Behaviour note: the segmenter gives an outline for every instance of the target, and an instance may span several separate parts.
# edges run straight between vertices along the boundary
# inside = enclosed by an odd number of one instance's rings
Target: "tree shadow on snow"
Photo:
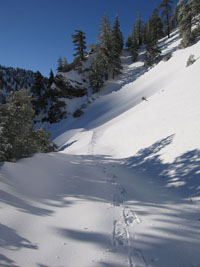
[[[167,163],[163,162],[160,156],[159,152],[164,148],[169,145],[173,142],[174,134],[155,143],[151,146],[147,148],[140,150],[136,155],[125,160],[125,164],[131,168],[135,171],[135,170],[148,176],[156,177],[160,178],[164,183],[166,187],[171,187],[177,190],[182,196],[182,198],[187,197],[185,198],[199,196],[200,194],[200,150],[196,149],[185,153],[176,158],[172,163]],[[159,183],[159,179],[157,180]]]
[[[2,254],[0,254],[0,266],[3,267],[19,267],[19,266],[15,264],[15,262]]]
[[[16,208],[21,211],[32,214],[42,216],[48,216],[52,214],[54,212],[48,209],[37,207],[32,205],[26,201],[9,193],[2,190],[0,190],[0,200],[1,202],[12,206]]]
[[[92,160],[98,164],[102,164],[107,171],[106,175],[111,178],[115,176],[116,183],[121,183],[124,187],[126,194],[122,196],[125,198],[119,205],[123,204],[126,205],[140,217],[140,223],[145,223],[149,230],[137,232],[137,224],[133,225],[137,234],[137,238],[132,245],[125,247],[130,251],[136,249],[141,250],[147,262],[155,265],[164,267],[173,266],[176,261],[188,267],[192,264],[196,264],[200,262],[199,248],[200,242],[198,237],[200,216],[199,210],[194,206],[192,198],[200,197],[200,151],[197,149],[187,152],[179,156],[172,163],[163,162],[160,156],[162,150],[173,142],[174,134],[156,142],[152,145],[139,151],[135,156],[125,159],[116,160],[101,156],[97,157],[93,157],[83,156],[81,160],[87,162]],[[112,247],[112,243],[109,236],[102,233],[76,230],[64,228],[58,228],[56,232],[61,236],[66,238],[84,243],[92,243],[106,250]],[[117,266],[111,262],[102,262],[98,263],[105,267]],[[127,250],[120,249],[117,253],[126,256]],[[86,200],[92,197],[92,189],[89,195],[82,195]],[[150,217],[152,225],[147,225]],[[152,218],[152,209],[154,212]],[[116,184],[112,185],[116,188]],[[100,196],[98,201],[101,201]],[[108,199],[103,200],[108,201]]]
[[[34,249],[38,249],[38,246],[33,244],[27,239],[22,237],[16,233],[16,231],[2,224],[0,224],[0,247],[5,248],[11,250],[18,250],[22,248]]]

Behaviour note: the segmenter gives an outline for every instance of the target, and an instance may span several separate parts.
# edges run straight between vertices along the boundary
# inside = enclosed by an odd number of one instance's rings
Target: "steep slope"
[[[141,149],[149,146],[157,141],[173,135],[173,145],[169,146],[159,153],[164,153],[163,159],[170,160],[189,150],[200,148],[198,141],[200,126],[196,118],[199,114],[199,87],[200,81],[198,73],[199,71],[199,43],[184,50],[177,50],[179,43],[176,31],[173,37],[167,42],[164,40],[161,44],[162,50],[164,54],[173,53],[172,58],[168,62],[162,61],[146,73],[142,63],[138,62],[134,64],[130,64],[129,58],[125,53],[124,64],[124,73],[118,80],[108,83],[104,91],[104,95],[91,104],[81,119],[70,126],[73,130],[73,134],[64,134],[56,140],[59,145],[68,146],[64,153],[85,154],[91,154],[87,151],[93,151],[94,154],[107,155],[118,157],[128,157],[133,155]],[[197,60],[192,66],[186,67],[187,60],[192,53]],[[148,101],[142,101],[142,97],[146,97]],[[115,90],[108,94],[111,89]],[[70,136],[69,140],[64,140]]]
[[[143,66],[141,53],[139,62],[132,64],[129,54],[125,51],[122,57],[124,69],[123,74],[117,79],[106,84],[103,91],[88,99],[90,103],[83,116],[76,120],[72,118],[53,126],[55,140],[60,147],[58,153],[38,154],[31,158],[21,160],[16,163],[4,163],[0,168],[0,197],[1,201],[0,228],[0,266],[31,267],[48,267],[62,266],[75,267],[151,267],[200,266],[200,257],[199,253],[200,189],[199,177],[200,171],[199,116],[200,118],[199,91],[200,78],[198,74],[200,65],[199,42],[184,50],[178,50],[179,41],[176,32],[171,39],[161,41],[163,54],[173,53],[172,58],[166,62],[162,61],[157,65],[147,71]],[[190,54],[194,54],[196,62],[187,68],[186,63]]]

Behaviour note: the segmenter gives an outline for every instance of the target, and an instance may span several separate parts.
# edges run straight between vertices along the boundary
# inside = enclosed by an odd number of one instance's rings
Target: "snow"
[[[0,226],[0,266],[30,267],[34,266],[45,267],[65,266],[70,267],[179,267],[200,267],[199,245],[200,221],[200,127],[199,121],[200,113],[200,92],[199,88],[200,80],[199,72],[200,62],[199,42],[192,46],[183,50],[178,50],[179,40],[175,31],[171,39],[162,39],[160,43],[164,55],[172,52],[172,57],[166,62],[162,61],[147,71],[142,64],[143,50],[137,63],[132,63],[127,50],[122,54],[123,72],[118,78],[107,83],[102,92],[95,94],[92,101],[85,110],[84,115],[77,119],[68,119],[59,124],[52,126],[53,136],[59,147],[58,152],[46,154],[37,154],[32,157],[13,163],[6,162],[0,166],[0,197],[1,201]],[[187,59],[193,53],[196,60],[193,65],[186,67]],[[72,108],[76,106],[75,99]],[[148,101],[142,100],[143,96]]]

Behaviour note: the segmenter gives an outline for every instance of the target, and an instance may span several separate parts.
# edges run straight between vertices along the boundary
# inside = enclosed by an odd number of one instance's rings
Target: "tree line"
[[[144,63],[147,68],[161,59],[161,53],[158,42],[162,38],[166,36],[169,38],[171,37],[171,31],[177,27],[179,28],[181,43],[180,47],[184,48],[191,45],[195,42],[196,37],[200,35],[199,28],[200,0],[180,0],[175,4],[173,0],[162,0],[159,6],[153,10],[151,17],[144,23],[143,23],[140,11],[138,13],[136,21],[133,25],[132,32],[128,36],[125,42],[126,47],[131,53],[134,62],[137,61],[138,55],[138,51],[141,46],[145,46],[146,49]],[[108,19],[105,13],[100,25],[100,31],[98,43],[96,45],[92,44],[90,46],[90,51],[94,54],[88,79],[93,92],[99,91],[102,87],[105,81],[109,78],[114,78],[121,73],[122,68],[120,59],[120,55],[124,46],[124,39],[120,27],[119,19],[117,15],[116,16],[113,27],[111,27]],[[86,50],[86,35],[80,30],[76,30],[72,37],[75,48],[74,61],[69,65],[65,57],[63,61],[61,56],[58,61],[58,72],[66,72],[78,67],[85,61],[87,53]],[[196,25],[195,29],[192,27]]]

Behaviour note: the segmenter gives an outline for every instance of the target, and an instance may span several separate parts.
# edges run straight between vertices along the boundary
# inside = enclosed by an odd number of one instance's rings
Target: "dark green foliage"
[[[174,2],[171,0],[162,0],[162,4],[161,2],[160,7],[162,10],[162,14],[164,21],[163,20],[165,27],[165,31],[169,39],[170,37],[170,27],[171,15],[171,11],[172,9],[171,4]]]
[[[152,18],[150,18],[147,22],[145,26],[145,32],[144,30],[145,36],[146,50],[144,64],[147,67],[149,67],[160,60],[161,56],[161,52],[159,47],[158,45],[158,41],[159,39],[162,35],[162,24],[160,19],[158,15],[158,11],[156,8],[153,12]]]
[[[157,41],[164,36],[163,29],[163,24],[160,17],[159,16],[159,11],[158,9],[154,9],[151,20],[151,36],[152,34],[151,38],[156,40]]]
[[[131,48],[135,49],[133,50],[138,50],[139,46],[138,40],[137,37],[137,33],[136,24],[133,25],[132,36],[132,44]]]
[[[75,47],[74,50],[77,52],[74,55],[74,57],[79,59],[79,61],[84,61],[85,57],[86,43],[85,39],[86,39],[85,35],[86,34],[79,30],[75,30],[76,34],[74,34],[72,35],[73,41],[73,43]]]
[[[44,78],[38,70],[35,75],[35,80],[33,85],[31,89],[32,97],[33,95],[32,103],[34,111],[36,116],[40,114],[41,112],[46,110],[47,103],[48,105],[47,100],[45,96],[45,93],[47,89],[47,87],[44,81]]]
[[[31,88],[34,82],[35,78],[35,73],[32,71],[22,69],[18,68],[6,67],[0,66],[0,88],[2,96],[2,100],[7,102],[7,98],[11,90],[19,90],[24,88],[27,89],[31,90]],[[1,100],[0,98],[0,102],[1,104]]]
[[[187,62],[186,66],[188,67],[189,66],[193,64],[194,64],[194,63],[196,60],[193,54],[191,54],[188,59]]]
[[[123,47],[123,38],[122,33],[120,29],[120,25],[119,23],[118,16],[116,16],[114,25],[111,31],[111,43],[110,60],[110,64],[109,68],[112,74],[112,78],[113,78],[121,73],[121,68],[122,70],[121,64],[120,55],[122,51]]]
[[[185,3],[181,5],[183,6],[179,6],[178,15],[178,25],[180,33],[180,37],[182,38],[181,42],[180,47],[183,48],[187,47],[193,44],[195,40],[194,34],[192,32],[192,26],[193,14],[192,5],[189,1]]]
[[[85,113],[80,109],[78,109],[74,112],[73,117],[76,118],[77,118],[83,115]]]
[[[89,76],[90,85],[93,90],[94,93],[98,92],[103,85],[104,83],[104,70],[102,65],[102,60],[100,52],[97,52],[95,55],[91,65],[91,70]]]
[[[49,105],[48,112],[47,110],[47,114],[42,120],[42,122],[48,121],[50,124],[59,122],[61,120],[67,117],[66,108],[66,104],[62,101],[57,98],[57,95],[55,99],[56,100],[52,100]]]
[[[43,96],[46,100],[48,104],[46,108],[46,110],[45,114],[43,114],[42,118],[42,122],[47,121],[51,123],[55,123],[66,117],[66,106],[64,102],[59,98],[61,98],[61,94],[60,92],[55,85],[55,79],[52,70],[50,71],[49,80],[49,84],[48,89]]]
[[[131,50],[131,51],[133,62],[136,62],[138,57],[137,49],[136,51],[133,47]]]
[[[63,61],[61,57],[58,58],[57,70],[58,72],[62,72],[63,70]]]
[[[153,64],[158,62],[160,60],[161,56],[161,52],[157,44],[149,44],[146,49],[144,65],[147,67],[149,67],[153,65]]]
[[[123,37],[121,32],[119,23],[118,16],[116,16],[114,25],[112,29],[110,28],[110,24],[105,14],[102,21],[99,39],[100,42],[92,61],[90,74],[89,77],[90,85],[94,92],[98,92],[103,85],[104,81],[108,80],[110,74],[114,79],[116,75],[121,74],[121,66],[120,55],[123,48]]]
[[[52,70],[51,68],[48,81],[48,87],[50,88],[54,82],[54,74]]]
[[[49,152],[55,150],[55,145],[49,141],[49,136],[45,133],[44,128],[34,132],[33,121],[34,112],[30,105],[31,103],[31,98],[27,90],[20,90],[22,91],[12,92],[8,99],[8,103],[0,105],[0,115],[1,119],[0,124],[0,161],[12,161],[24,157],[31,155],[37,152]]]
[[[81,88],[80,85],[79,87],[77,82],[77,86],[73,85],[73,86],[71,85],[69,80],[65,80],[63,76],[59,74],[58,73],[55,77],[54,82],[56,86],[57,90],[58,93],[60,98],[68,98],[81,97],[85,95],[86,95],[87,91],[85,88]]]
[[[162,59],[165,63],[166,62],[170,60],[172,56],[171,52],[170,54],[165,55]]]
[[[198,25],[199,28],[200,26],[200,16],[199,18],[200,10],[200,0],[193,0],[192,5],[192,10],[194,22],[194,24]]]
[[[176,4],[174,8],[173,13],[171,17],[170,28],[170,30],[175,29],[178,25],[178,5]]]
[[[111,38],[112,46],[112,50],[116,50],[118,53],[119,54],[120,54],[123,48],[123,37],[122,33],[120,29],[119,18],[118,20],[118,15],[116,15],[114,25],[111,31]]]
[[[141,16],[140,12],[138,12],[137,19],[135,24],[136,34],[136,38],[138,46],[139,47],[142,45],[143,41],[143,28],[142,23]]]
[[[127,38],[126,45],[127,48],[130,49],[132,45],[132,36],[129,34]]]

